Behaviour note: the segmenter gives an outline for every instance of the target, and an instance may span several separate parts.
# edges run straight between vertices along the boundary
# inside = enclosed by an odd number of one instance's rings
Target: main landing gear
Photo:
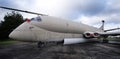
[[[39,41],[37,45],[38,45],[38,48],[42,48],[42,47],[54,45],[63,44],[63,41],[57,42],[52,41],[50,42],[43,42]]]
[[[103,38],[102,43],[108,43],[109,40],[105,38]]]
[[[37,45],[38,47],[39,48],[46,46],[45,45],[45,43],[40,41],[40,43],[39,41]]]

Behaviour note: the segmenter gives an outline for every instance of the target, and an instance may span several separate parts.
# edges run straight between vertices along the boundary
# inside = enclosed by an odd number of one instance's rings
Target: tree
[[[14,11],[10,12],[12,13],[7,13],[4,17],[4,21],[1,21],[0,32],[0,38],[8,38],[8,35],[17,27],[22,23],[24,22],[23,17],[22,15]]]

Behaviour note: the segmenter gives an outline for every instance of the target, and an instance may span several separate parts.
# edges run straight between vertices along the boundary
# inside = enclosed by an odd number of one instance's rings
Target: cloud
[[[90,17],[92,16],[81,16],[81,17],[73,21],[79,22],[90,25],[92,25],[96,24],[100,22],[104,19],[105,19],[107,18],[103,16],[99,17],[95,16]]]
[[[116,26],[116,28],[120,26],[120,17],[119,16],[115,14],[112,14],[108,16],[97,15],[99,16],[83,16],[85,15],[78,17],[80,18],[78,18],[73,21],[78,22],[79,22],[90,25],[91,26],[98,27],[99,28],[100,27],[102,23],[100,22],[103,20],[105,20],[105,26],[106,24],[105,29],[115,28]]]
[[[12,0],[0,0],[0,5],[7,6],[7,7],[14,6],[16,6],[12,4]]]
[[[92,16],[97,14],[101,12],[105,9],[106,5],[106,0],[83,0],[81,4],[80,3],[79,7],[76,8],[80,8],[78,10],[82,13],[87,16]]]
[[[39,13],[46,14],[52,16],[63,18],[70,20],[76,21],[77,22],[81,22],[92,26],[99,27],[101,24],[101,20],[105,20],[107,25],[107,26],[111,28],[112,27],[116,26],[117,28],[119,25],[120,19],[119,15],[120,17],[120,0],[0,0],[0,4],[1,6],[5,6],[19,9],[31,11]],[[21,13],[24,17],[25,18],[31,18],[36,16],[37,15],[33,15],[25,13]],[[7,12],[5,11],[9,12],[9,11],[1,9],[0,10],[1,14],[0,18],[3,18],[3,15]],[[109,26],[108,25],[111,25],[111,27]]]
[[[67,19],[74,19],[78,17],[79,12],[78,11],[74,11],[76,10],[72,8],[74,7],[73,4],[70,2],[73,0],[69,1],[71,0],[15,0],[17,1],[11,0],[6,1],[0,2],[3,3],[9,3],[5,5],[3,4],[4,5],[1,4],[1,6],[5,6],[18,9],[24,10],[31,11],[39,13],[46,14],[52,16],[54,16]],[[21,14],[26,18],[31,18],[36,16],[37,15],[32,15],[24,13]],[[72,18],[71,16],[72,14]]]
[[[66,4],[67,0],[66,1],[62,0],[15,0],[17,1],[11,0],[6,0],[4,1],[0,1],[0,3],[3,3],[1,4],[0,4],[1,6],[5,6],[14,8],[24,10],[31,11],[35,12],[49,15],[53,16],[62,17],[62,14],[68,10],[65,9],[69,9],[67,6],[67,2]],[[22,13],[22,15],[26,18],[31,18],[37,15],[26,14],[28,13]],[[7,10],[3,11],[6,12],[6,11]]]
[[[67,7],[67,0],[63,1],[65,0],[29,0],[31,1],[27,0],[23,1],[24,0],[20,0],[15,2],[14,3],[14,4],[19,6],[19,9],[23,9],[26,10],[40,13],[49,15],[54,16],[60,16],[64,14],[64,13],[68,11],[69,10],[65,10],[70,8]],[[29,1],[29,2],[28,3],[28,1]]]
[[[115,27],[119,27],[120,25],[119,26],[120,20],[120,16],[119,18],[120,14],[120,3],[119,5],[120,1],[118,0],[113,0],[115,1],[111,0],[105,0],[107,1],[104,0],[103,0],[102,1],[101,3],[100,1],[102,0],[99,1],[98,2],[93,0],[88,0],[91,2],[89,2],[85,0],[84,0],[83,5],[81,4],[79,5],[79,9],[80,13],[78,18],[74,19],[74,21],[79,22],[81,22],[92,26],[99,27],[100,27],[101,23],[100,24],[101,20],[105,20],[106,22],[106,29],[110,28],[108,29]],[[105,1],[106,2],[103,2],[103,1]]]

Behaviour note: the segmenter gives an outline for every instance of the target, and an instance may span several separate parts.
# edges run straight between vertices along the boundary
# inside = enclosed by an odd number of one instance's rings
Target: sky
[[[0,0],[0,6],[2,6],[14,8],[24,10],[40,13],[48,15],[57,17],[65,19],[72,21],[79,22],[92,26],[97,27],[99,28],[101,25],[101,21],[104,20],[105,20],[105,29],[116,28],[116,27],[120,27],[120,0]],[[11,12],[11,11],[3,9],[0,9],[0,14],[1,12],[0,19],[1,20],[3,20],[4,15],[8,13],[6,12]],[[25,17],[23,18],[30,18],[35,17],[38,15],[26,14],[28,13],[23,13],[19,12]]]

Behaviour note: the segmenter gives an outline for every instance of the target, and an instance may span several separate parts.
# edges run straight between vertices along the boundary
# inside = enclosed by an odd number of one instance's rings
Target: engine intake
[[[96,38],[100,36],[99,33],[95,32],[96,33],[92,32],[86,32],[82,35],[86,38]]]
[[[95,38],[100,37],[99,33],[94,33],[94,36]]]

